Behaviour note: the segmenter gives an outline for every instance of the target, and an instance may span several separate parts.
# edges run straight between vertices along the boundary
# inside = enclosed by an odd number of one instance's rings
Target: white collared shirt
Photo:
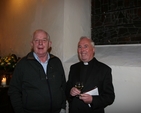
[[[40,61],[38,57],[34,51],[33,54],[35,58],[42,66],[46,74],[47,73],[47,69],[49,58],[50,60],[50,55],[48,53],[48,58],[44,63]]]

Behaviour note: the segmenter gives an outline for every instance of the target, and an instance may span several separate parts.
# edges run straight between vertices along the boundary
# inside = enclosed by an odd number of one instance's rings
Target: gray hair
[[[90,41],[91,44],[94,48],[95,46],[95,45],[94,41],[90,38],[86,36],[82,36],[81,35],[80,40],[85,39],[91,40]]]
[[[41,29],[36,29],[38,30],[35,30],[33,34],[33,39],[34,37],[35,36],[37,32],[44,32],[47,36],[48,40],[50,40],[50,36],[46,31]]]

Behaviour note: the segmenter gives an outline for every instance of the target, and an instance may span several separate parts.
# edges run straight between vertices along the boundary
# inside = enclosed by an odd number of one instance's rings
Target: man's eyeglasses
[[[37,43],[41,43],[39,42],[45,43],[49,40],[45,39],[35,39],[34,42]]]

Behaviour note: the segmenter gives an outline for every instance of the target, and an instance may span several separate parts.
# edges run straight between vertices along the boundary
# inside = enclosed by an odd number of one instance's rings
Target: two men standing
[[[10,96],[11,102],[14,109],[15,113],[65,113],[66,105],[66,98],[69,103],[69,113],[104,113],[104,108],[109,105],[112,104],[115,98],[114,90],[112,80],[111,68],[105,64],[100,62],[94,57],[95,49],[94,42],[90,39],[86,37],[81,37],[78,43],[78,54],[80,62],[73,64],[70,68],[69,77],[66,85],[66,81],[64,71],[62,64],[59,58],[53,55],[48,52],[51,46],[50,35],[45,31],[40,29],[33,32],[33,37],[31,42],[31,46],[33,51],[30,52],[18,62],[15,69],[11,80],[9,89],[8,93]],[[82,91],[77,88],[75,86],[77,82],[83,83]],[[90,93],[91,90],[96,92],[97,94]]]

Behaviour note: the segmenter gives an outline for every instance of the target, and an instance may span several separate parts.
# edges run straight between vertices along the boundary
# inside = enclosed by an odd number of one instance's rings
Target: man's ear
[[[30,42],[31,47],[33,47],[33,42],[31,40],[31,44]]]
[[[93,51],[95,54],[95,47],[93,47]]]
[[[52,45],[52,42],[50,40],[49,43],[49,49]]]
[[[49,41],[48,46],[48,52],[50,53],[52,49],[51,45],[53,44],[51,43],[53,42]]]

